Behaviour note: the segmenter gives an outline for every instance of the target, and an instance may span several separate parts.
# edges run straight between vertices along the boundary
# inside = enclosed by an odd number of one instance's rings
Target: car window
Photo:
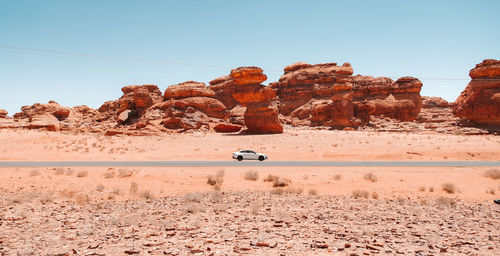
[[[255,154],[257,153],[253,151],[249,151],[249,153],[251,153]]]

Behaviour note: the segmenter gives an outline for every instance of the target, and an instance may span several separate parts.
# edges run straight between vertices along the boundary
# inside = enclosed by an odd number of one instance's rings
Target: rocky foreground
[[[29,201],[0,197],[0,255],[7,255],[165,255],[232,255],[237,254],[260,255],[314,255],[333,254],[348,255],[395,254],[418,255],[500,255],[500,209],[497,205],[457,201],[446,197],[430,200],[414,198],[380,199],[344,196],[322,196],[299,194],[293,191],[276,189],[271,192],[225,192],[189,193],[185,195],[162,198],[153,198],[143,194],[140,199],[118,202],[113,200],[93,202],[83,199],[75,200],[55,199],[34,195]]]

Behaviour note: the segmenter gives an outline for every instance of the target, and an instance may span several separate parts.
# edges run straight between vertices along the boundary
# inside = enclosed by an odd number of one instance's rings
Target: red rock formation
[[[242,128],[242,126],[228,123],[218,123],[214,128],[215,131],[221,133],[228,133],[239,132]]]
[[[244,115],[244,121],[249,133],[259,134],[282,133],[283,128],[278,118],[278,109],[272,102],[276,96],[275,92],[272,89],[260,84],[268,78],[263,74],[263,70],[257,67],[241,67],[232,70],[229,76],[211,81],[210,89],[215,85],[221,85],[225,96],[229,91],[232,97],[226,103],[234,100],[246,108]]]
[[[45,129],[49,131],[59,131],[60,129],[60,123],[59,121],[54,115],[50,114],[38,114],[31,117],[30,118],[30,122],[27,127],[27,128],[32,129]]]
[[[299,62],[290,65],[284,68],[285,74],[280,77],[279,81],[270,85],[277,93],[278,97],[280,114],[301,120],[308,119],[311,126],[321,126],[319,125],[342,127],[355,125],[353,118],[352,91],[352,86],[347,78],[352,74],[353,70],[349,63],[345,63],[339,67],[336,63],[330,63],[311,65],[303,62]]]
[[[6,118],[8,113],[6,110],[0,109],[0,118]]]
[[[165,100],[172,99],[180,99],[192,97],[208,97],[213,98],[216,94],[203,83],[194,81],[187,81],[185,82],[170,86],[165,90],[164,97]]]
[[[30,106],[25,106],[21,107],[21,112],[15,114],[14,117],[17,118],[30,118],[36,115],[50,114],[57,118],[57,119],[62,120],[66,119],[69,116],[71,108],[59,105],[56,101],[49,101],[49,104],[44,104],[36,103]]]
[[[419,115],[422,104],[420,93],[422,83],[418,79],[411,77],[403,77],[394,82],[392,79],[385,77],[374,78],[369,76],[358,76],[351,77],[354,94],[353,102],[354,106],[355,116],[366,122],[370,120],[370,116],[382,116],[392,118],[401,121],[412,121]]]
[[[447,108],[452,106],[452,104],[448,103],[449,102],[439,97],[434,97],[422,96],[422,108]]]
[[[472,79],[465,89],[456,100],[453,107],[453,112],[456,116],[463,117],[479,125],[485,125],[494,128],[500,128],[500,60],[488,59],[476,65],[477,66],[470,71],[469,75]]]
[[[209,88],[213,91],[214,91],[215,95],[214,97],[225,105],[228,110],[230,110],[239,105],[238,101],[235,100],[233,96],[232,96],[236,87],[230,76],[224,76],[215,79],[209,82],[210,84]]]

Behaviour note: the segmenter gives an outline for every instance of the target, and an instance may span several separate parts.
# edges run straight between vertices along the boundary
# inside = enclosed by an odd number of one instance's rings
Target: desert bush
[[[60,192],[61,196],[65,197],[70,198],[74,197],[76,193],[76,191],[72,190],[68,190],[66,189]]]
[[[429,192],[434,192],[434,188],[433,187],[429,187]]]
[[[486,171],[485,170],[484,176],[488,178],[490,178],[495,180],[500,179],[500,170],[496,169],[490,169]]]
[[[82,177],[86,177],[88,175],[88,171],[86,170],[81,170],[83,171],[79,171],[77,174],[77,177],[81,178]]]
[[[82,194],[78,194],[77,196],[76,194],[75,200],[77,203],[82,205],[87,204],[90,202],[90,197],[86,194],[80,195]]]
[[[133,172],[131,170],[127,169],[118,169],[118,177],[122,178],[129,177],[133,175]]]
[[[374,182],[378,181],[378,177],[372,173],[368,173],[364,175],[364,179],[369,181]]]
[[[372,194],[372,198],[374,199],[378,199],[379,197],[378,193],[374,192]]]
[[[186,201],[191,202],[201,202],[202,198],[202,195],[200,193],[196,192],[191,192],[193,193],[188,193],[184,195],[183,199]]]
[[[223,182],[224,170],[218,170],[216,174],[214,175],[208,175],[207,178],[207,184],[214,186],[217,185],[221,186]]]
[[[131,182],[129,190],[129,194],[137,194],[138,190],[138,184],[135,182]]]
[[[30,171],[30,177],[37,176],[41,175],[40,171],[39,171],[35,169],[34,169]]]
[[[73,169],[69,168],[66,170],[66,175],[69,176],[73,175],[74,171]]]
[[[115,177],[115,173],[113,168],[109,168],[104,174],[104,178],[107,179],[113,178]]]
[[[488,188],[486,192],[493,195],[495,194],[495,188],[489,188],[489,190]]]
[[[270,174],[265,178],[262,180],[265,182],[272,182],[279,177],[277,176],[275,176]]]
[[[338,174],[332,177],[334,178],[332,179],[336,180],[337,180],[337,181],[342,179],[342,176]]]
[[[56,168],[54,172],[55,175],[64,175],[65,172],[63,168]]]
[[[141,198],[148,200],[150,200],[154,198],[153,194],[148,190],[144,190],[146,191],[141,192],[140,197],[141,195]]]
[[[358,198],[368,198],[369,196],[369,192],[364,190],[358,190],[360,189],[352,191],[352,196],[357,199]]]
[[[446,183],[442,184],[442,189],[446,192],[450,194],[452,194],[456,192],[456,186],[454,184],[450,183]]]
[[[123,192],[120,190],[122,189],[116,188],[111,192],[115,195],[123,195]]]
[[[246,172],[245,172],[244,176],[245,180],[249,180],[254,181],[258,180],[258,172],[254,170],[250,170]]]
[[[273,183],[273,187],[286,187],[290,185],[291,183],[291,181],[289,179],[285,178],[276,177],[276,179],[274,179]]]
[[[425,192],[426,188],[423,186],[419,188],[420,193],[421,192]]]
[[[313,196],[317,195],[317,193],[316,189],[309,189],[308,193],[309,195],[313,195]]]
[[[105,188],[104,185],[100,184],[96,187],[96,191],[101,192],[103,192]]]
[[[456,204],[456,200],[451,198],[444,197],[440,197],[436,199],[436,204],[439,205],[450,206],[454,206]]]

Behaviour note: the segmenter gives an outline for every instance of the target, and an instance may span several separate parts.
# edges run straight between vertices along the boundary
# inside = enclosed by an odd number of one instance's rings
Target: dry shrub
[[[104,177],[106,179],[114,178],[115,176],[115,172],[113,168],[110,168],[105,172]]]
[[[96,187],[96,191],[101,192],[103,192],[105,188],[104,185],[100,184]]]
[[[222,199],[222,193],[218,191],[214,191],[209,194],[208,199],[209,201],[214,203],[217,202],[221,201]]]
[[[86,177],[88,175],[88,171],[87,170],[83,170],[78,172],[76,177],[82,178],[80,177]]]
[[[444,197],[440,197],[436,199],[436,204],[446,206],[454,206],[456,204],[456,200],[451,198]]]
[[[450,194],[452,194],[456,192],[456,186],[454,184],[450,183],[446,183],[442,184],[442,189],[446,192]]]
[[[291,185],[291,180],[286,178],[275,177],[277,178],[275,179],[274,179],[273,183],[273,187],[286,187],[290,185]]]
[[[42,204],[45,204],[53,201],[53,197],[52,194],[48,193],[40,195],[39,200]]]
[[[211,175],[207,176],[207,184],[214,186],[215,185],[222,185],[223,182],[224,170],[218,170],[216,174],[215,175]]]
[[[398,197],[396,198],[397,202],[400,202],[398,203],[403,204],[406,200],[406,199],[402,197]]]
[[[352,191],[352,196],[357,199],[358,198],[365,198],[365,199],[369,197],[369,192],[364,190],[357,189],[357,190]]]
[[[69,168],[66,170],[66,175],[69,176],[73,175],[74,171],[73,169]]]
[[[332,177],[334,178],[332,179],[336,180],[337,180],[337,181],[342,179],[342,176],[338,174]]]
[[[123,192],[120,190],[122,189],[116,188],[111,192],[115,195],[123,195]]]
[[[61,196],[69,198],[73,198],[75,196],[76,192],[77,191],[72,190],[68,190],[66,189],[60,192]]]
[[[88,204],[90,201],[90,197],[86,194],[83,195],[79,194],[80,195],[76,195],[75,200],[77,203],[82,205],[84,204]]]
[[[133,175],[133,172],[131,170],[127,169],[118,169],[118,177],[122,178],[129,177]]]
[[[65,172],[63,168],[56,168],[54,172],[55,175],[64,175]]]
[[[425,192],[426,188],[423,186],[419,188],[420,193],[421,192]]]
[[[486,192],[493,195],[495,194],[495,188],[494,187],[487,189],[487,191]]]
[[[434,192],[434,188],[433,187],[429,187],[429,192]]]
[[[485,177],[490,178],[495,180],[500,179],[500,170],[496,169],[490,169],[488,170],[484,173],[484,175]]]
[[[279,177],[277,176],[275,176],[270,174],[265,178],[262,180],[265,182],[272,182]]]
[[[130,185],[129,192],[129,194],[137,194],[138,190],[138,184],[136,182],[132,182]]]
[[[140,195],[141,197],[142,198],[146,200],[150,200],[154,198],[153,194],[148,190],[143,191]]]
[[[313,196],[317,195],[317,193],[316,189],[309,189],[308,193],[309,195],[313,195]]]
[[[185,194],[183,198],[185,201],[192,202],[201,202],[202,198],[202,196],[201,194],[197,192],[192,192],[194,193],[189,193]]]
[[[197,214],[195,213],[205,212],[205,210],[201,205],[197,204],[189,204],[184,208],[184,212],[186,213]]]
[[[374,199],[378,199],[379,197],[378,193],[374,192],[372,194],[372,198]]]
[[[246,172],[245,172],[244,176],[245,180],[249,180],[254,181],[258,180],[258,172],[254,170],[250,170]]]
[[[30,173],[30,177],[37,176],[41,175],[40,171],[39,171],[35,169],[33,170],[31,170]]]
[[[378,177],[372,173],[368,173],[364,175],[364,179],[372,182],[376,182],[378,181]]]

